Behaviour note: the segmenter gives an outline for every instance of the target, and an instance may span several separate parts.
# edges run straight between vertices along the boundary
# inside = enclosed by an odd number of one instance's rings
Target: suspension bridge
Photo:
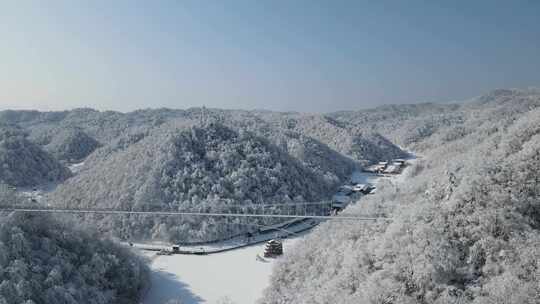
[[[63,206],[46,206],[33,203],[13,205],[0,205],[0,212],[12,213],[55,214],[77,215],[81,216],[88,215],[175,217],[181,218],[186,217],[202,217],[229,218],[236,223],[226,222],[222,223],[227,226],[228,235],[222,238],[198,242],[180,242],[182,249],[179,253],[186,254],[209,254],[222,252],[256,244],[274,238],[281,238],[291,236],[313,228],[323,221],[353,221],[371,223],[389,220],[383,216],[348,214],[339,214],[332,211],[332,201],[320,201],[318,202],[295,202],[275,204],[220,204],[213,206],[193,206],[184,210],[129,210],[94,208],[71,208]],[[167,250],[171,245],[159,245],[148,243],[129,244],[144,250],[159,251]],[[255,224],[269,217],[269,224]],[[179,209],[178,206],[167,206],[171,209]],[[251,230],[242,229],[241,227],[252,227]]]
[[[257,212],[258,210],[249,206],[243,206],[245,210],[234,212],[223,212],[183,211],[149,211],[127,210],[88,208],[68,208],[54,207],[32,206],[21,205],[5,206],[0,206],[0,212],[42,213],[79,214],[125,215],[156,216],[186,216],[209,217],[225,217],[248,218],[267,218],[300,219],[340,220],[367,221],[375,221],[386,218],[379,216],[343,215],[331,215],[323,209],[309,213],[305,211],[302,215],[297,209],[291,210],[292,207],[299,206],[332,205],[327,202],[319,202],[317,203],[276,204],[263,205],[262,212]],[[289,212],[286,214],[277,212],[275,209],[270,212],[264,212],[266,207],[279,207],[288,208]],[[228,206],[230,210],[234,210],[233,206]]]

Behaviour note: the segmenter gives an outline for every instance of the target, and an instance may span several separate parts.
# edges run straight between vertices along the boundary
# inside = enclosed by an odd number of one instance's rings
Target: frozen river
[[[264,288],[268,287],[273,265],[277,262],[273,259],[267,259],[265,263],[256,259],[257,254],[262,255],[264,243],[252,246],[216,254],[206,255],[177,255],[152,257],[152,285],[144,299],[143,304],[162,304],[172,300],[180,300],[172,303],[192,304],[201,303],[221,304],[219,303],[253,304],[262,296]],[[389,176],[383,176],[360,172],[356,172],[350,177],[354,183],[370,183],[376,185],[383,179],[389,179],[399,183],[403,177],[399,175]],[[295,243],[301,236],[284,240],[284,256],[290,251]],[[145,253],[152,255],[156,253]]]
[[[268,286],[272,268],[276,261],[275,259],[264,259],[265,263],[256,258],[257,254],[262,255],[264,244],[260,244],[222,253],[204,256],[192,255],[182,255],[160,256],[154,259],[151,266],[152,270],[152,285],[143,302],[145,304],[161,304],[171,300],[181,300],[173,303],[191,304],[202,303],[222,303],[253,304],[261,297],[264,289]],[[284,240],[284,255],[285,255],[299,237]]]

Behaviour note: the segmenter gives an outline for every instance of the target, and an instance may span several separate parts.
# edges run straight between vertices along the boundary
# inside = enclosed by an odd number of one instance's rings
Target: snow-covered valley
[[[261,258],[265,246],[261,243],[224,252],[206,255],[186,255],[182,254],[170,255],[157,255],[157,251],[139,251],[151,259],[151,286],[144,298],[143,304],[164,304],[170,301],[179,301],[174,303],[190,304],[207,303],[221,303],[252,304],[262,297],[264,289],[269,286],[270,276],[274,265],[291,251],[298,240],[311,232],[308,230],[283,240],[284,248],[284,256],[275,259],[269,258]],[[357,171],[351,175],[351,183],[368,183],[376,186],[383,180],[389,180],[395,182],[402,182],[403,178],[399,175],[380,175]],[[353,200],[352,204],[361,204],[361,197],[357,201]],[[411,157],[410,161],[414,162],[415,158]]]
[[[270,285],[270,277],[275,266],[283,256],[275,259],[271,258],[261,258],[266,240],[273,238],[283,238],[284,250],[284,257],[294,250],[294,244],[301,238],[310,233],[312,228],[316,227],[324,219],[289,219],[286,225],[280,224],[262,226],[268,233],[255,234],[247,239],[242,236],[220,242],[180,247],[184,251],[205,253],[204,255],[190,254],[159,255],[157,250],[170,250],[171,244],[166,242],[151,244],[139,243],[131,244],[136,252],[150,258],[151,283],[144,295],[143,303],[193,303],[254,303],[263,296],[263,291]],[[352,189],[354,185],[360,184],[377,186],[381,180],[397,179],[397,175],[386,175],[355,171],[349,177],[334,197],[341,196],[347,197],[347,204],[355,205],[359,203],[363,194],[356,192],[343,193],[343,188]],[[18,189],[25,197],[36,203],[47,204],[46,195],[54,191],[61,182],[52,182],[45,185],[37,185],[33,187]],[[78,175],[85,162],[68,165],[73,177]],[[328,199],[327,203],[334,202]]]
[[[153,253],[145,253],[152,258],[151,287],[143,300],[143,304],[158,304],[165,303],[171,300],[180,300],[182,304],[213,303],[226,303],[226,299],[237,304],[251,304],[261,297],[263,291],[268,285],[273,266],[280,258],[274,259],[268,258],[258,259],[257,255],[262,256],[264,244],[260,244],[212,255],[183,255],[157,256]],[[293,245],[301,236],[284,240],[284,256],[291,249]]]
[[[123,114],[77,111],[62,114],[54,120],[39,111],[29,117],[10,114],[13,126],[0,130],[0,269],[0,303],[184,304],[189,303],[327,304],[376,303],[468,303],[538,303],[539,164],[538,143],[539,93],[507,90],[497,92],[468,103],[445,106],[388,107],[367,111],[337,113],[314,117],[301,114],[215,111],[215,120],[196,119],[207,111],[173,112],[169,110]],[[75,137],[55,136],[63,126],[80,128],[99,143],[92,152]],[[284,240],[284,255],[276,259],[263,259],[259,256],[281,254],[280,238]],[[407,149],[420,152],[422,159],[407,159]],[[400,174],[404,162],[412,163]]]

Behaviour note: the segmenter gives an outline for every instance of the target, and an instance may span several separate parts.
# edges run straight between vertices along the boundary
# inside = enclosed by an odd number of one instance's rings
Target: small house
[[[383,172],[383,173],[392,174],[398,174],[400,172],[400,168],[399,166],[391,165],[387,167]]]
[[[339,189],[338,194],[347,196],[352,194],[353,190],[354,191],[351,186],[341,186]]]
[[[358,192],[365,194],[369,194],[374,188],[372,185],[368,184],[358,184],[353,187],[353,191]]]
[[[355,192],[364,192],[368,187],[368,185],[366,184],[357,184],[353,186],[352,190]]]
[[[158,255],[172,255],[172,252],[170,250],[164,249],[162,249],[158,251],[157,254]]]
[[[366,168],[363,169],[364,172],[372,173],[376,173],[376,171],[378,167],[375,165],[371,165],[373,166],[370,166]]]
[[[365,172],[374,173],[381,173],[385,170],[387,165],[385,164],[377,164],[368,167],[364,169]],[[386,163],[385,161],[384,163]]]
[[[333,210],[335,211],[339,211],[343,209],[350,203],[351,199],[349,196],[339,195],[334,195],[332,199],[332,203],[331,205]]]
[[[344,209],[347,204],[342,202],[337,201],[333,201],[331,207],[332,205],[332,210],[335,212],[333,213],[337,213],[337,211],[342,211],[340,210]]]
[[[264,257],[268,258],[269,257],[274,257],[279,256],[283,254],[283,245],[281,241],[280,240],[272,239],[265,244],[264,253]]]

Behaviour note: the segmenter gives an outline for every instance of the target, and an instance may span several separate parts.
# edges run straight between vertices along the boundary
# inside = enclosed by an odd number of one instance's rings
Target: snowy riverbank
[[[254,234],[249,238],[244,235],[217,242],[211,242],[206,244],[194,245],[179,245],[179,249],[178,253],[183,254],[187,254],[204,255],[220,253],[253,245],[267,241],[276,238],[287,238],[293,235],[299,234],[311,229],[318,225],[322,221],[318,219],[303,219],[295,219],[282,223],[264,227],[264,232]],[[170,251],[172,246],[171,244],[163,243],[129,243],[134,247],[142,250],[157,251]]]

